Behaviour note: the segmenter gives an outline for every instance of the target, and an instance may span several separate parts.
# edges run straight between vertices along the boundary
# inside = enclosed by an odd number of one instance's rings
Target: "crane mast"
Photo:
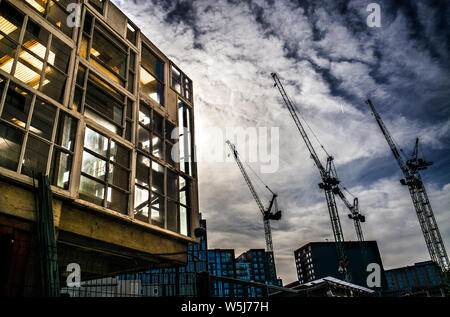
[[[332,228],[337,249],[337,254],[340,268],[340,270],[344,275],[346,281],[351,283],[351,276],[350,272],[347,268],[348,264],[344,243],[344,237],[336,203],[334,192],[338,186],[339,182],[333,170],[333,157],[329,155],[327,157],[326,167],[323,166],[300,120],[297,115],[296,109],[290,100],[276,73],[272,73],[271,75],[283,99],[285,104],[289,111],[308,149],[313,160],[319,171],[322,181],[319,185],[320,188],[324,190],[331,222]]]
[[[365,216],[364,216],[360,213],[359,208],[358,198],[356,196],[353,201],[353,205],[349,202],[338,186],[334,194],[337,194],[341,199],[349,210],[351,214],[348,214],[348,217],[353,220],[357,237],[360,242],[364,242],[364,238],[361,226],[361,222],[365,222]]]
[[[448,271],[450,267],[449,261],[433,211],[430,203],[423,183],[419,171],[425,169],[433,163],[426,162],[422,159],[418,159],[418,139],[416,139],[415,147],[413,157],[405,162],[403,161],[392,137],[383,122],[380,116],[373,105],[369,98],[366,102],[370,107],[373,114],[399,166],[405,178],[400,180],[402,185],[408,186],[410,194],[421,228],[430,256],[431,260],[438,264],[443,271]]]
[[[272,215],[271,211],[273,207],[276,202],[277,194],[273,193],[266,185],[266,188],[273,194],[272,199],[267,209],[265,209],[242,163],[240,159],[237,151],[234,145],[228,140],[226,142],[229,146],[234,156],[234,158],[248,186],[253,197],[256,202],[261,213],[263,217],[264,225],[265,236],[266,246],[266,251],[273,254],[273,250],[272,237],[271,231],[270,220],[279,220],[281,217],[281,211],[276,209],[276,213]]]

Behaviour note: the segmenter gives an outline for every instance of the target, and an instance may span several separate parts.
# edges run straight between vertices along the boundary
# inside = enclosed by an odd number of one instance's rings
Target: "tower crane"
[[[380,116],[369,98],[366,102],[370,107],[372,112],[404,176],[399,182],[403,185],[408,186],[410,194],[421,228],[432,261],[439,265],[444,272],[450,269],[449,261],[433,211],[430,203],[423,183],[419,171],[424,170],[433,163],[427,162],[423,159],[418,157],[418,150],[419,140],[417,137],[412,157],[404,162],[396,145]]]
[[[339,196],[351,213],[347,215],[349,216],[348,217],[353,220],[358,240],[361,242],[364,242],[364,238],[361,226],[361,222],[365,222],[365,216],[360,213],[359,209],[359,205],[358,198],[354,196],[353,205],[349,202],[339,187],[336,187],[334,193]]]
[[[271,263],[270,268],[271,270],[270,275],[273,280],[272,282],[276,283],[276,274],[274,258],[273,251],[272,236],[271,229],[270,220],[281,220],[281,210],[278,210],[277,200],[277,194],[275,193],[266,185],[264,186],[272,193],[272,198],[267,209],[265,209],[250,179],[239,157],[239,155],[234,144],[233,145],[228,139],[226,142],[230,148],[233,154],[235,160],[248,186],[253,197],[254,198],[263,217],[265,236],[266,247],[266,251],[269,255]],[[273,208],[274,212],[271,212]]]
[[[337,254],[339,263],[339,271],[343,273],[346,281],[351,283],[351,275],[349,270],[347,269],[349,265],[345,250],[344,241],[344,237],[336,203],[334,193],[340,191],[338,187],[339,181],[337,178],[333,162],[334,158],[327,153],[327,162],[325,168],[322,164],[297,114],[297,110],[290,100],[276,73],[272,73],[271,75],[275,83],[274,87],[277,87],[283,99],[285,104],[289,111],[310,153],[310,155],[319,171],[322,183],[318,184],[319,188],[323,189],[325,193],[328,209],[337,250]]]

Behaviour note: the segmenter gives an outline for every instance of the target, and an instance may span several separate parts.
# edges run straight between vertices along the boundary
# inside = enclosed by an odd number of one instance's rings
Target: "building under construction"
[[[166,56],[109,0],[9,1],[1,0],[0,8],[0,191],[1,295],[57,295],[66,282],[68,263],[79,264],[82,280],[112,276],[126,272],[186,264],[188,245],[197,242],[194,232],[199,226],[196,164],[193,160],[194,142],[193,96],[192,81]],[[70,3],[77,3],[75,19],[66,10]]]

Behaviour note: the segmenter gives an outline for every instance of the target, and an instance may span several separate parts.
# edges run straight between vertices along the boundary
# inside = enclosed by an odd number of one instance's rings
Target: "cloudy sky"
[[[366,22],[368,4],[375,1],[211,1],[149,1],[113,0],[161,50],[192,78],[194,83],[197,155],[203,160],[198,163],[199,174],[200,208],[207,221],[209,248],[235,248],[237,255],[248,248],[265,248],[263,223],[256,205],[234,161],[216,162],[207,158],[227,148],[222,147],[226,137],[217,139],[211,131],[225,131],[226,127],[279,127],[279,169],[274,173],[260,173],[260,177],[279,195],[278,202],[284,213],[281,221],[272,223],[273,240],[278,274],[286,284],[297,279],[293,251],[309,241],[334,241],[323,191],[318,188],[319,175],[299,134],[273,83],[270,73],[277,72],[287,92],[329,153],[333,154],[340,181],[353,194],[359,198],[360,206],[368,221],[362,225],[366,240],[377,240],[385,269],[409,264],[430,259],[407,188],[399,184],[401,173],[378,126],[364,101],[370,97],[391,133],[406,154],[412,153],[415,138],[419,136],[425,158],[434,162],[433,166],[422,174],[446,247],[450,249],[450,50],[449,3],[445,1],[377,1],[381,8],[381,27],[369,27]],[[353,224],[347,217],[347,211],[339,200],[338,204],[345,240],[357,240]],[[264,203],[270,199],[270,195],[249,171]],[[254,170],[260,172],[261,161],[248,163]],[[323,163],[326,157],[318,144],[314,143]],[[238,149],[245,151],[245,144],[237,144]]]

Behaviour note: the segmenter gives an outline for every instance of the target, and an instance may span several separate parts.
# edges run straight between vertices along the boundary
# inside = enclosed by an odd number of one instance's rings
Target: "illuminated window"
[[[19,37],[21,29],[23,23],[24,15],[17,10],[12,6],[3,0],[0,4],[0,42],[3,43],[2,38],[8,37],[13,40],[17,42],[19,41]]]
[[[140,80],[140,91],[145,97],[149,97],[161,105],[164,105],[164,63],[151,52],[148,48],[143,45],[141,55]]]
[[[16,31],[7,31],[8,26],[3,27],[7,33],[4,36],[0,34],[0,53],[0,68],[6,72],[11,73],[18,79],[36,89],[40,89],[44,93],[58,102],[62,102],[64,93],[71,48],[67,46],[54,35],[49,47],[49,32],[43,29],[40,25],[29,19],[26,26],[26,31],[24,35],[23,42],[20,46],[20,50],[17,61],[14,60],[17,45],[8,37]],[[8,16],[9,19],[14,20]]]
[[[92,23],[95,19],[87,12],[85,18],[80,49],[80,55],[87,60],[95,67],[113,81],[127,88],[130,92],[134,93],[134,86],[136,67],[136,54],[127,46],[99,23]]]
[[[70,38],[72,37],[73,31],[74,28],[69,26],[66,21],[69,13],[65,10],[69,4],[75,2],[72,0],[55,0],[57,1],[49,0],[25,0],[25,3],[31,7]]]
[[[80,180],[79,194],[80,198],[101,206],[106,207],[124,214],[128,214],[129,178],[129,150],[124,147],[113,140],[87,127],[85,133],[84,147]]]

